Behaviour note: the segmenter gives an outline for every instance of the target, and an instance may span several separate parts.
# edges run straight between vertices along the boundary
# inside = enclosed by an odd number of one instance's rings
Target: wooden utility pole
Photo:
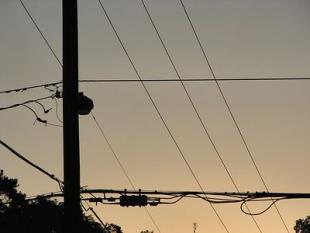
[[[79,138],[79,126],[78,103],[78,33],[77,10],[77,0],[62,0],[63,8],[63,137],[64,159],[64,233],[76,233],[80,232],[81,220],[82,214],[80,204],[80,173]]]

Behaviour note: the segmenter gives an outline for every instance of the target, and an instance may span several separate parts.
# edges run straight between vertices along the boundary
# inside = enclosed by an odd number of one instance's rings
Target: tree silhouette
[[[58,202],[55,200],[48,200],[43,198],[39,198],[32,201],[26,200],[26,195],[17,190],[18,184],[18,180],[9,178],[3,174],[1,170],[0,176],[0,233],[7,233],[23,232],[28,233],[62,233],[62,227],[64,219],[64,208],[63,203]],[[83,217],[81,227],[81,232],[90,233],[122,233],[121,227],[114,224],[106,224],[105,229],[91,217],[83,213]]]
[[[295,225],[294,229],[296,233],[310,233],[310,216],[308,216],[304,219],[300,219],[296,221],[296,225]]]

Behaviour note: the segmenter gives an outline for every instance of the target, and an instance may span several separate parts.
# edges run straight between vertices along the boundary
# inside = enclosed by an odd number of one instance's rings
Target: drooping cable
[[[157,27],[144,1],[145,0],[141,0],[142,3],[145,11],[147,14],[148,18],[152,25],[155,31],[157,36],[160,41],[163,48],[169,60],[171,65],[177,76],[186,95],[196,115],[198,120],[209,140],[221,163],[227,174],[233,185],[238,192],[240,192],[240,191],[232,175],[229,170],[218,149],[207,127],[205,122],[203,121],[201,116],[188,90],[186,86],[182,80],[181,76],[170,54],[166,45],[163,40],[162,36],[161,36]],[[251,217],[258,230],[262,233],[262,231],[256,220],[252,215]],[[246,207],[250,213],[250,211],[247,205],[246,206]]]
[[[44,123],[42,124],[58,127],[62,127],[62,125],[60,125],[48,122],[47,120],[40,118],[33,108],[30,107],[26,104],[34,103],[39,104],[37,105],[41,106],[44,111],[45,114],[49,112],[52,109],[45,109],[44,105],[43,104],[38,101],[40,101],[48,99],[53,99],[57,96],[54,94],[51,95],[35,99],[31,99],[23,102],[0,108],[0,111],[5,110],[6,110],[22,106],[28,109],[34,114],[35,118],[34,124],[37,122]]]
[[[154,100],[145,84],[146,83],[141,82],[141,84],[147,95],[151,103],[155,109],[159,117],[167,131],[169,135],[176,147],[183,160],[187,166],[196,183],[202,191],[204,190],[202,186],[192,168],[189,163],[180,147],[172,133],[161,113],[158,108]],[[101,1],[102,0],[98,0],[99,3],[112,29],[120,44],[130,63],[134,71],[139,79],[142,80],[141,76],[133,62],[126,48],[109,16],[106,10]],[[229,233],[229,231],[227,227],[223,221],[221,217],[215,208],[211,203],[210,205],[211,207],[227,233]]]
[[[0,108],[0,112],[1,110],[5,110],[21,106],[27,104],[40,101],[52,98],[54,98],[54,94],[52,95],[51,95],[35,99],[31,99],[23,102],[21,103],[14,104],[9,106],[3,107]]]
[[[269,189],[257,165],[250,149],[241,130],[234,114],[220,85],[218,81],[217,80],[216,76],[205,50],[201,42],[197,32],[194,26],[186,8],[182,0],[179,0],[185,13],[186,17],[187,18],[195,36],[197,42],[208,66],[213,78],[225,104],[230,116],[232,119],[237,130],[244,145],[253,164],[267,192],[269,192]],[[285,221],[276,204],[274,206],[285,228],[288,233],[290,232]]]
[[[59,122],[62,123],[63,123],[63,121],[59,115],[59,111],[58,102],[56,98],[54,98],[55,104],[55,110],[56,116]]]

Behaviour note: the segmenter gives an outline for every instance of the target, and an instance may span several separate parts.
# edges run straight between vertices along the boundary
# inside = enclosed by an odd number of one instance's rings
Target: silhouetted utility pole
[[[80,231],[80,226],[82,214],[80,204],[80,170],[79,147],[79,132],[78,99],[78,34],[77,11],[77,0],[62,0],[63,8],[63,136],[64,158],[64,209],[65,213],[64,224],[64,233],[76,233]]]

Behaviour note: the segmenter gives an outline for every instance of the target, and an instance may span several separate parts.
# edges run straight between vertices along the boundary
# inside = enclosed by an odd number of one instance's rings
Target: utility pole
[[[78,33],[77,10],[77,0],[62,0],[63,12],[63,127],[64,169],[64,233],[76,233],[80,232],[80,228],[82,216],[80,204],[80,173],[79,138],[78,91]]]

